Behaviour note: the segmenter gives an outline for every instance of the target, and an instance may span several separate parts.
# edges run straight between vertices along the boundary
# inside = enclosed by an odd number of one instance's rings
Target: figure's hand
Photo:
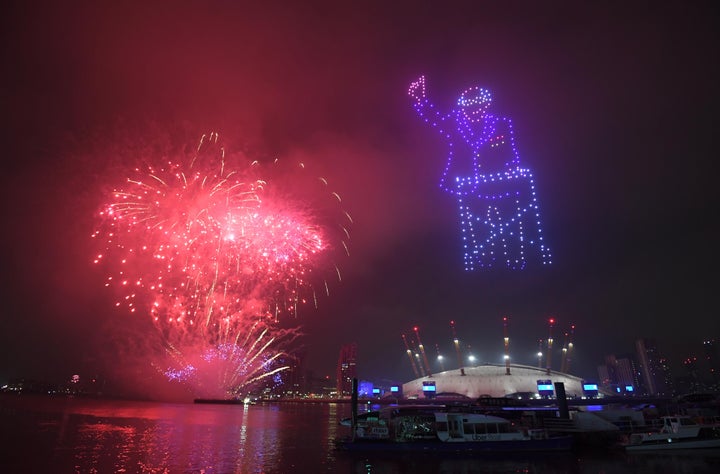
[[[420,76],[417,80],[411,83],[408,90],[408,94],[418,102],[426,98],[425,83],[425,76]]]

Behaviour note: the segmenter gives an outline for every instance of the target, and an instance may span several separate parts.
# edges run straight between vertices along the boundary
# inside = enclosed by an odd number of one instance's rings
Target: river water
[[[348,428],[338,425],[341,419],[350,416],[350,404],[293,403],[241,405],[179,404],[99,399],[0,395],[0,472],[17,473],[221,473],[464,473],[689,473],[720,473],[720,450],[669,454],[630,454],[609,450],[579,451],[563,454],[493,457],[463,457],[444,455],[365,455],[335,451],[332,440],[347,433]]]

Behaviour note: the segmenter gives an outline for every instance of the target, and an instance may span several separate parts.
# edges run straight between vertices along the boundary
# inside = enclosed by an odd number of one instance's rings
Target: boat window
[[[485,434],[486,432],[486,424],[482,423],[475,423],[475,427],[474,427],[476,435],[477,434]]]
[[[465,434],[473,434],[475,433],[474,429],[474,425],[476,424],[470,423],[463,423],[463,430]]]
[[[687,426],[688,425],[695,425],[695,424],[691,419],[687,418],[680,418],[680,424],[683,425]]]

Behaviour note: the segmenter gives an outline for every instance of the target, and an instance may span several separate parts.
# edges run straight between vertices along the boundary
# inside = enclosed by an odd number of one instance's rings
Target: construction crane
[[[405,334],[402,334],[402,338],[404,342],[406,348],[406,352],[411,364],[412,369],[416,378],[419,378],[420,376],[419,372],[414,359],[412,351],[408,342]]]
[[[440,351],[439,345],[437,343],[435,344],[437,355],[437,359],[440,365],[441,371],[445,372],[444,359]]]
[[[425,375],[432,376],[432,374],[424,347],[421,340],[419,332],[419,329],[416,325],[413,329],[416,335],[420,352],[422,356],[425,371]]]
[[[553,341],[552,331],[555,323],[555,319],[551,317],[548,321],[549,325],[549,336],[547,342],[547,364],[546,371],[549,376],[551,372],[552,349]]]
[[[568,373],[569,370],[571,354],[573,346],[573,337],[575,326],[571,324],[570,329],[564,333],[564,339],[562,351],[561,372]]]
[[[505,361],[506,375],[511,375],[510,368],[509,342],[508,327],[509,319],[506,315],[503,319],[504,339],[504,348],[505,352],[504,357]]]
[[[542,368],[543,350],[543,346],[544,340],[539,338],[538,343],[538,351],[537,355],[538,359],[538,368],[540,369]]]
[[[564,333],[562,350],[561,351],[561,362],[560,371],[563,373],[567,372],[566,371],[567,354],[568,348],[568,333],[566,330]]]
[[[458,361],[459,368],[462,376],[466,375],[465,374],[463,363],[460,346],[460,342],[457,336],[454,320],[450,320],[450,325],[452,330],[453,340]]]
[[[569,333],[568,338],[567,351],[565,357],[565,368],[564,372],[569,373],[574,341],[574,335],[575,325],[571,324]]]

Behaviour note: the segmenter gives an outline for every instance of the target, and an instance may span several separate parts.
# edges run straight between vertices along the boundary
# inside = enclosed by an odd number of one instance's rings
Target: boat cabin
[[[495,416],[476,413],[463,413],[441,412],[435,414],[437,436],[440,440],[449,442],[458,441],[462,442],[469,441],[495,441],[522,440],[531,437],[541,437],[545,435],[544,430],[531,430],[523,431],[518,429],[509,420]]]
[[[680,434],[691,437],[697,436],[701,428],[690,416],[666,416],[662,418],[663,420],[663,424],[661,430],[662,433],[667,433]]]

